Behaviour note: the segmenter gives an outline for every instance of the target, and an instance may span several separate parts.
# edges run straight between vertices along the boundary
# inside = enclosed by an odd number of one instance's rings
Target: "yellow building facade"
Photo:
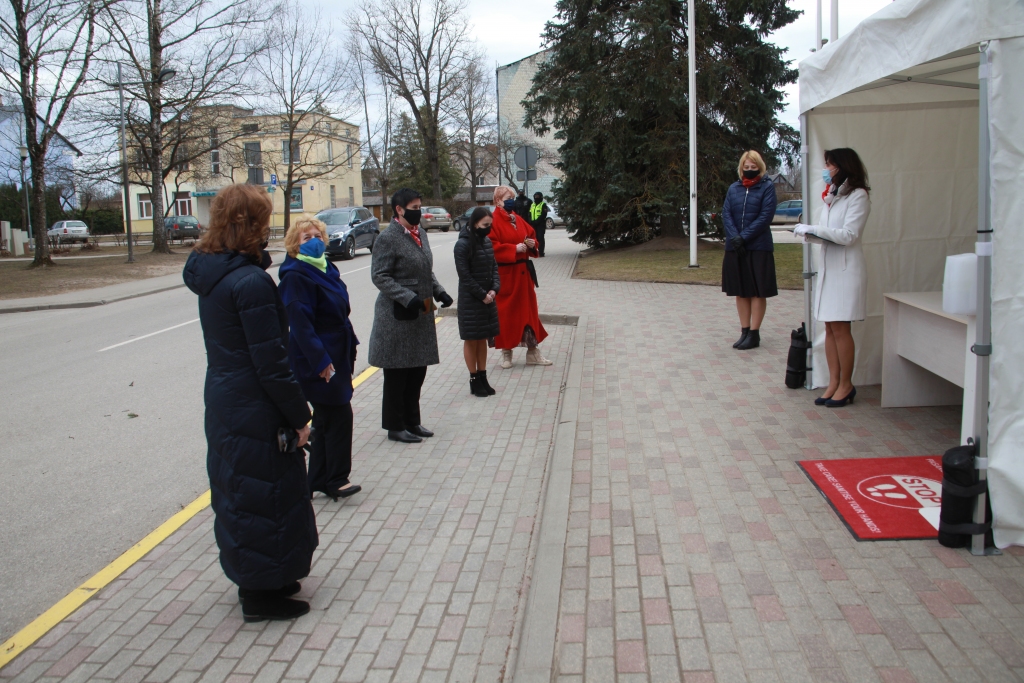
[[[211,200],[221,188],[234,183],[248,183],[266,188],[273,201],[272,227],[284,226],[285,188],[289,168],[296,179],[290,199],[292,222],[301,215],[311,216],[327,208],[362,205],[361,158],[358,125],[323,114],[306,114],[302,116],[256,115],[250,110],[230,106],[204,108],[202,124],[194,122],[190,137],[192,149],[201,149],[196,153],[179,155],[184,159],[163,182],[165,216],[192,215],[205,227],[209,222]],[[130,188],[132,231],[140,233],[151,232],[153,227],[153,206],[150,187],[144,184],[145,170],[137,164],[133,168],[134,179]],[[189,140],[180,145],[188,150]]]

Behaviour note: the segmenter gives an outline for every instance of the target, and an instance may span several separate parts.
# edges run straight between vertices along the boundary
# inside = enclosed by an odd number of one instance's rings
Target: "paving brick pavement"
[[[312,600],[312,614],[291,623],[243,624],[234,591],[217,564],[209,511],[198,516],[0,672],[0,680],[242,681],[485,681],[510,680],[558,399],[574,334],[584,335],[583,369],[553,675],[559,681],[1016,681],[1024,675],[1024,589],[1019,548],[1000,557],[979,558],[926,541],[856,542],[795,463],[799,459],[940,453],[959,437],[958,409],[880,409],[878,388],[862,387],[857,405],[836,412],[812,406],[808,392],[787,390],[782,383],[790,328],[800,322],[800,293],[787,291],[771,301],[761,349],[744,353],[730,348],[737,331],[732,303],[713,287],[570,280],[576,249],[558,232],[549,235],[548,257],[538,262],[541,311],[588,316],[587,328],[553,327],[544,352],[557,363],[551,369],[527,368],[490,372],[500,393],[488,401],[469,396],[454,319],[438,325],[443,365],[430,370],[424,393],[425,412],[438,437],[414,448],[390,444],[378,428],[381,377],[375,376],[356,392],[355,473],[368,492],[342,504],[315,500],[322,541],[302,594]]]

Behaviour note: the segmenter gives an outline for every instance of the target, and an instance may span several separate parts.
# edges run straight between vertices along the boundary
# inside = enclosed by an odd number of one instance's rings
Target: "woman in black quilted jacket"
[[[500,287],[500,280],[491,242],[487,236],[491,229],[492,216],[486,207],[477,207],[471,215],[469,222],[462,230],[454,248],[454,258],[459,280],[459,290],[458,317],[460,336],[464,341],[464,357],[470,373],[470,390],[475,396],[484,397],[497,393],[489,384],[486,375],[488,340],[494,338],[499,332],[498,310],[495,300]]]
[[[268,194],[256,186],[238,184],[223,188],[212,201],[210,227],[187,261],[183,275],[187,287],[199,296],[198,306],[208,361],[205,388],[205,430],[208,443],[207,464],[221,566],[230,580],[237,584],[245,622],[295,618],[310,611],[306,601],[288,599],[300,591],[299,580],[308,576],[318,537],[302,451],[280,452],[277,430],[288,427],[298,432],[300,447],[308,440],[310,413],[307,402],[290,366],[287,349],[288,325],[284,306],[273,279],[265,271],[271,260],[263,248],[267,238],[272,207]]]

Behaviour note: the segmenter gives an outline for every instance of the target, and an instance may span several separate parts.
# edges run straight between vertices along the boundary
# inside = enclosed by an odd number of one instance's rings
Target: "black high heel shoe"
[[[826,397],[822,396],[815,399],[813,403],[817,406],[821,406],[825,405],[830,401],[832,397]]]
[[[833,408],[843,407],[854,402],[856,394],[856,389],[854,386],[847,396],[840,400],[830,399],[825,403],[826,407]]]

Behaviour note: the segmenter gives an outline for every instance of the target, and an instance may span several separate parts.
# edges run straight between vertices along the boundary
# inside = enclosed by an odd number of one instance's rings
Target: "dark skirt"
[[[725,251],[722,273],[722,290],[729,296],[736,296],[744,298],[770,298],[778,295],[774,257],[773,252],[763,251],[745,251]]]

